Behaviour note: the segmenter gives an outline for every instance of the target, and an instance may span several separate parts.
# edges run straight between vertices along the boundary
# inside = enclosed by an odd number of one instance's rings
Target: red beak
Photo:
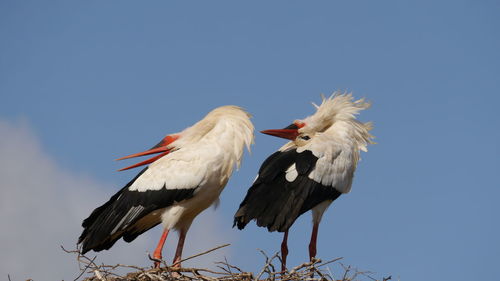
[[[269,130],[265,130],[260,132],[266,134],[273,136],[287,139],[291,140],[295,140],[299,134],[298,131],[298,129],[271,129]]]
[[[168,154],[174,148],[170,147],[168,148],[166,147],[180,137],[177,135],[168,135],[152,148],[148,150],[123,157],[115,160],[122,160],[137,157],[158,153],[162,153],[151,158],[128,167],[123,168],[117,171],[122,171],[149,164]]]

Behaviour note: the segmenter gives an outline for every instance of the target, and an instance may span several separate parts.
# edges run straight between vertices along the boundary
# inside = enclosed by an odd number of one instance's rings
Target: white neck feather
[[[179,148],[194,145],[207,145],[211,146],[215,144],[223,151],[222,155],[228,158],[223,161],[231,166],[235,165],[239,167],[245,146],[250,152],[250,146],[254,140],[254,127],[250,120],[250,115],[238,106],[224,106],[215,109],[209,113],[206,117],[187,129],[180,133],[180,138],[176,141],[174,145]]]

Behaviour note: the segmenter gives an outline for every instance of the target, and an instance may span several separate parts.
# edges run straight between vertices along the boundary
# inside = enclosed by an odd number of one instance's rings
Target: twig
[[[340,258],[336,258],[329,261],[323,263],[317,266],[317,267],[321,267],[328,264],[338,261],[344,258],[342,257],[338,257]]]
[[[81,271],[79,275],[73,280],[76,281],[85,273],[87,269],[89,269],[92,264],[96,258],[98,256],[96,256],[90,261],[92,262],[88,263],[86,267],[82,270]]]
[[[313,261],[312,261],[304,263],[293,268],[292,269],[289,273],[291,274],[295,274],[298,270],[306,267],[309,267],[314,264],[317,263],[317,260]]]
[[[263,273],[267,271],[269,274],[270,275],[271,275],[269,269],[268,270],[269,265],[273,262],[271,261],[278,256],[279,252],[277,252],[269,259],[265,252],[259,249],[258,250],[265,256],[266,260],[266,263],[262,270],[261,271],[254,280],[257,281],[261,277]]]
[[[168,271],[182,273],[187,273],[185,272],[192,273],[193,270],[197,271],[201,271],[219,275],[227,275],[227,273],[213,271],[208,269],[200,268],[186,268],[180,267],[182,268],[176,267],[167,267]]]
[[[344,274],[342,278],[342,281],[346,281],[346,279],[347,275],[350,270],[351,266],[349,265],[346,269],[345,267],[342,263],[340,264],[344,267],[345,271]]]
[[[312,270],[318,274],[321,278],[321,280],[327,280],[327,279],[321,271],[316,267],[312,267]]]
[[[107,280],[103,278],[99,271],[100,270],[95,269],[97,270],[94,270],[94,273],[97,278],[102,281],[106,281]]]
[[[220,246],[219,246],[206,251],[189,257],[181,260],[179,263],[181,263],[190,259],[204,255],[216,250],[222,248],[226,247],[232,244],[225,244]]]

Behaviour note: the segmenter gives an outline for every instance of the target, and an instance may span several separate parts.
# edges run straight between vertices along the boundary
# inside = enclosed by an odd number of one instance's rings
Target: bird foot
[[[162,263],[163,263],[162,257],[160,256],[155,255],[152,257],[148,253],[148,258],[152,261],[154,262],[153,267],[154,268],[158,269],[159,268],[160,268]]]
[[[179,256],[174,259],[171,269],[180,269],[181,267],[181,260],[180,256]],[[176,278],[180,278],[182,275],[177,271],[172,271],[171,274],[172,277]]]
[[[287,273],[286,264],[283,264],[282,262],[281,267],[281,272],[280,270],[279,274],[285,274]]]

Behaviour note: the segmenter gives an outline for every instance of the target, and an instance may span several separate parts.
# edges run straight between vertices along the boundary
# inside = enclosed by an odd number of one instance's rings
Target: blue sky
[[[2,224],[18,222],[1,235],[0,247],[13,246],[2,259],[21,259],[29,241],[59,243],[56,236],[38,237],[26,235],[26,244],[10,241],[26,228],[26,215],[23,204],[7,204],[7,198],[21,199],[41,193],[54,194],[36,202],[41,221],[33,229],[53,227],[42,215],[63,213],[74,205],[61,203],[68,198],[80,202],[75,217],[65,217],[59,226],[69,246],[79,236],[81,219],[126,183],[137,171],[114,172],[126,164],[112,161],[118,157],[149,148],[167,134],[179,131],[200,119],[210,110],[220,105],[237,104],[251,112],[257,130],[283,127],[314,112],[310,102],[320,102],[320,93],[329,94],[335,90],[348,91],[373,102],[373,107],[360,115],[362,121],[374,121],[377,145],[371,146],[359,166],[351,193],[338,199],[325,214],[320,230],[318,256],[324,260],[344,256],[344,263],[375,272],[378,277],[390,275],[406,280],[493,280],[497,275],[494,269],[500,259],[498,190],[500,119],[498,112],[500,81],[500,4],[496,1],[258,1],[246,2],[224,1],[50,1],[1,1],[0,9],[0,128],[4,155],[0,163],[3,170],[0,186],[4,201],[0,217]],[[256,248],[272,253],[280,248],[281,235],[252,226],[241,232],[231,228],[232,217],[263,160],[284,143],[280,140],[258,134],[252,154],[246,154],[241,169],[235,173],[223,194],[220,208],[204,218],[215,225],[212,232],[233,244],[227,254],[234,264],[255,272],[263,262]],[[306,214],[294,225],[290,238],[290,265],[307,260],[307,246],[310,233],[310,215]],[[145,265],[144,250],[153,250],[159,232],[157,228],[145,240],[116,246],[123,255],[134,256]],[[0,273],[19,277],[74,278],[70,271],[61,276],[51,270],[35,269],[27,268],[1,268]],[[36,180],[24,182],[9,166],[47,179],[42,186]],[[56,247],[34,253],[33,258],[60,254]],[[33,165],[26,169],[28,163],[50,163],[51,172]],[[196,246],[207,249],[217,245],[200,243]],[[67,186],[53,187],[62,177]],[[110,262],[121,263],[116,254]],[[172,236],[167,243],[176,244]]]

